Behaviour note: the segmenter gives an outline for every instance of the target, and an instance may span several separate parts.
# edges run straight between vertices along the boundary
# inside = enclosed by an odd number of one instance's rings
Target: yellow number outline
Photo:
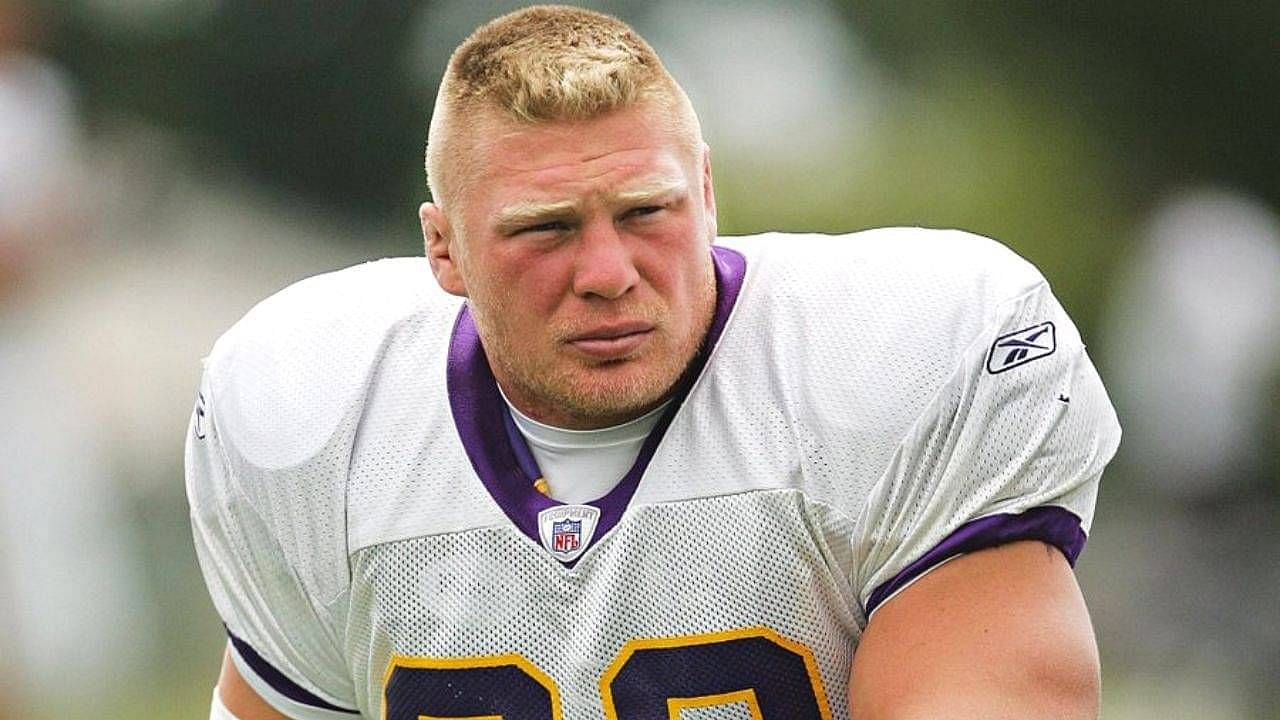
[[[393,654],[383,675],[382,690],[382,720],[386,720],[387,708],[387,688],[392,675],[397,668],[414,669],[464,670],[469,669],[514,666],[518,668],[549,692],[553,720],[563,720],[559,690],[552,678],[526,658],[516,652],[498,655],[451,658],[439,658]],[[473,716],[462,718],[437,718],[433,716],[420,715],[418,720],[503,720],[502,716]]]
[[[627,642],[607,667],[599,683],[601,695],[607,720],[618,720],[611,686],[623,667],[638,650],[667,649],[717,643],[735,639],[763,638],[800,656],[803,662],[817,701],[820,716],[824,720],[832,720],[832,716],[816,661],[810,649],[806,646],[783,636],[769,628],[761,626],[754,626],[734,630],[692,635],[634,639]],[[740,697],[716,700],[712,699],[741,695],[743,691],[738,692],[689,698],[668,698],[669,720],[679,720],[679,710],[688,707],[695,707],[744,700]],[[754,720],[763,720],[753,690],[748,701]],[[672,699],[681,703],[672,710]]]
[[[750,710],[752,720],[764,720],[754,689],[746,689],[740,691],[711,695],[682,698],[667,698],[668,720],[681,720],[681,711],[689,708],[706,707],[737,702],[745,702]]]

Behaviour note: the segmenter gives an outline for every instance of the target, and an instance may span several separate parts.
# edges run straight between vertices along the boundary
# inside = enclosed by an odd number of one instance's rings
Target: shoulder
[[[805,476],[837,507],[857,508],[901,441],[952,379],[967,369],[973,354],[984,351],[1018,299],[1039,294],[1046,283],[1035,267],[995,240],[961,231],[914,228],[889,228],[835,236],[776,234],[721,239],[720,244],[743,253],[748,267],[734,315],[717,351],[715,371],[729,379],[723,391],[764,394],[800,446],[801,465],[820,457],[805,469]]]
[[[860,353],[878,347],[909,356],[929,357],[945,366],[994,324],[998,324],[1002,306],[1045,286],[1045,279],[1033,265],[994,239],[962,231],[903,227],[869,230],[845,235],[771,234],[723,239],[721,243],[745,254],[749,271],[745,289],[747,315],[764,318],[772,328],[792,329],[805,336],[804,347],[840,354],[852,343]]]
[[[267,579],[241,579],[251,585],[292,577],[304,587],[306,596],[325,602],[340,596],[347,586],[347,489],[353,448],[382,365],[426,354],[422,348],[438,347],[442,374],[448,333],[462,300],[439,291],[425,259],[395,259],[369,263],[303,280],[260,302],[218,340],[206,361],[199,401],[188,438],[187,485],[193,513],[201,527],[223,528],[227,538],[206,541],[213,551],[235,556],[247,547],[264,564],[276,557],[287,568]]]
[[[205,361],[206,387],[223,443],[250,465],[264,469],[287,467],[303,462],[332,440],[358,408],[369,378],[391,338],[407,323],[422,331],[446,333],[462,300],[441,292],[424,258],[399,258],[372,262],[304,279],[261,301],[219,339]]]
[[[743,252],[769,282],[782,284],[819,283],[818,290],[834,289],[830,285],[860,287],[862,296],[891,287],[915,292],[920,299],[949,302],[995,302],[1018,295],[1045,282],[1037,268],[995,239],[961,230],[912,227],[888,227],[838,235],[773,233],[720,239],[720,243]],[[955,293],[963,287],[967,292]]]

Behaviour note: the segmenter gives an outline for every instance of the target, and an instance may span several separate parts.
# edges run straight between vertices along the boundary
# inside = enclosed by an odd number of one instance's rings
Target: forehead
[[[507,201],[514,199],[567,199],[591,193],[624,190],[639,185],[669,185],[687,181],[692,164],[688,145],[662,114],[641,106],[619,110],[595,119],[531,124],[491,118],[484,122],[476,148],[478,164],[477,178],[469,193]]]

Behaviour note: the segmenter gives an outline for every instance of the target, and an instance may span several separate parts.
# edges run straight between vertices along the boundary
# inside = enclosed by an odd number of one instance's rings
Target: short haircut
[[[480,27],[453,52],[442,80],[430,126],[426,156],[427,177],[434,202],[444,207],[455,204],[463,188],[458,176],[467,176],[471,148],[466,141],[466,132],[476,132],[483,117],[496,117],[520,123],[585,120],[639,104],[654,102],[669,116],[673,132],[695,152],[702,144],[701,128],[688,97],[664,67],[653,48],[628,25],[610,15],[574,7],[543,4],[501,16]]]

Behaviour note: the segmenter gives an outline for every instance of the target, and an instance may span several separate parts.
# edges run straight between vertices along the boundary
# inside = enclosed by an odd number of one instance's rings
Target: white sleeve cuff
[[[217,687],[215,686],[212,696],[210,718],[210,720],[239,720],[225,706],[221,701],[219,692]]]

